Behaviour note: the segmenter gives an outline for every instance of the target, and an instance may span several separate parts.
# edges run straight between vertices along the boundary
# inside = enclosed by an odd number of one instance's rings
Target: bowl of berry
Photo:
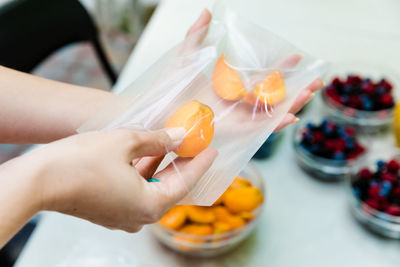
[[[354,215],[359,221],[373,231],[386,237],[400,239],[400,154],[385,160],[379,160],[374,163],[372,161],[370,167],[361,166],[349,175],[348,184],[351,208]]]
[[[363,130],[372,131],[376,131],[384,128],[389,125],[392,119],[395,102],[395,89],[398,85],[397,75],[393,74],[393,72],[382,67],[369,67],[369,64],[343,64],[342,68],[334,68],[327,76],[328,83],[322,92],[322,99],[329,114],[339,121],[359,127]]]
[[[338,180],[343,178],[365,157],[366,149],[357,138],[355,129],[350,126],[343,126],[331,120],[325,119],[318,123],[311,122],[305,123],[300,123],[296,128],[294,134],[294,146],[296,155],[296,159],[299,165],[307,172],[318,178],[326,180]]]

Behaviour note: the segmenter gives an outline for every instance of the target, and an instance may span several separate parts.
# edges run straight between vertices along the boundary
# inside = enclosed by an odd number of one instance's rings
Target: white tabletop
[[[16,267],[79,266],[75,263],[71,266],[71,259],[80,259],[82,264],[89,261],[93,264],[80,266],[100,266],[95,264],[107,259],[115,262],[104,266],[293,266],[350,266],[377,267],[400,266],[400,246],[398,241],[386,240],[373,235],[358,224],[349,212],[343,183],[323,183],[310,178],[296,165],[290,137],[291,128],[287,130],[278,150],[272,158],[254,163],[264,175],[267,185],[267,204],[256,232],[238,248],[226,255],[215,259],[199,260],[187,259],[164,248],[155,241],[145,227],[139,234],[129,234],[119,231],[111,231],[82,220],[55,213],[43,213],[42,219],[19,258]],[[330,61],[365,59],[371,62],[384,64],[399,71],[400,49],[400,2],[396,0],[350,0],[344,1],[292,0],[271,1],[259,0],[231,1],[232,5],[244,16],[289,40],[302,49],[312,54]],[[169,48],[182,39],[186,31],[204,7],[211,7],[213,0],[165,0],[160,5],[130,58],[114,90],[120,92]],[[317,100],[311,108],[318,111],[319,105]]]

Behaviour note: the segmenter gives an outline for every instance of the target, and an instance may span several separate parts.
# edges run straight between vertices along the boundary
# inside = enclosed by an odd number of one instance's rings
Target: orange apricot
[[[238,176],[239,177],[236,177],[230,186],[229,189],[241,188],[242,187],[247,187],[251,186],[251,182],[248,180],[242,177]]]
[[[179,232],[186,234],[188,234],[198,236],[205,236],[213,234],[213,229],[211,225],[205,224],[187,224],[180,229]],[[174,238],[181,240],[190,242],[195,243],[204,243],[205,241],[204,239],[200,238],[190,237],[186,237],[176,234],[175,233]]]
[[[211,223],[215,221],[216,217],[214,211],[209,207],[196,206],[192,205],[185,206],[185,207],[188,218],[191,221],[197,223]]]
[[[213,73],[212,81],[215,92],[222,98],[226,100],[235,101],[233,100],[238,100],[246,96],[247,92],[243,83],[242,82],[238,72],[228,65],[226,63],[228,58],[224,55],[221,55],[217,61]]]
[[[220,205],[223,201],[224,194],[223,194],[214,202],[213,206],[215,206]]]
[[[217,221],[221,221],[226,223],[230,225],[232,229],[236,229],[242,227],[244,224],[245,226],[245,220],[244,220],[239,216],[231,214],[225,207],[221,206],[218,206],[214,208],[214,210],[216,215]]]
[[[176,230],[182,226],[185,222],[187,217],[186,214],[185,210],[183,206],[174,206],[166,213],[164,215],[159,221],[159,224],[167,228],[171,229]]]
[[[224,197],[223,202],[226,207],[230,212],[235,213],[239,213],[245,211],[251,211],[258,207],[263,201],[263,196],[261,192],[258,188],[254,187],[243,187],[229,190]]]
[[[214,234],[220,234],[231,231],[232,230],[232,226],[229,223],[221,221],[217,221],[213,223]]]
[[[245,101],[252,105],[257,105],[261,107],[265,105],[273,105],[278,103],[282,101],[286,95],[286,87],[284,81],[280,72],[276,71],[269,75],[266,79],[261,82],[246,96]]]
[[[242,211],[244,212],[240,212],[238,215],[242,218],[247,221],[251,220],[255,217],[254,213],[253,213],[250,211]]]
[[[214,132],[214,121],[213,123],[214,115],[210,107],[195,100],[186,104],[179,109],[170,117],[165,126],[166,128],[173,127],[184,127],[187,132],[183,141],[174,151],[178,155],[181,157],[194,157],[209,146],[213,138]]]
[[[178,231],[185,234],[188,234],[198,236],[198,238],[194,237],[189,237],[183,236],[179,234],[175,234],[173,235],[173,239],[175,239],[175,244],[180,250],[185,251],[198,250],[199,248],[184,244],[180,243],[183,241],[184,242],[197,243],[201,244],[206,242],[206,240],[202,238],[200,237],[202,237],[213,234],[213,229],[211,225],[205,224],[187,224]]]

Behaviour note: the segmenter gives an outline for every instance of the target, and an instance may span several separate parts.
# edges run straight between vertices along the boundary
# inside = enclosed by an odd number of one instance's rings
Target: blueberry
[[[357,188],[353,188],[353,192],[356,197],[359,198],[361,194],[360,190]]]
[[[312,129],[316,126],[312,123],[307,123],[306,127],[309,129]]]
[[[343,104],[347,104],[349,101],[349,97],[347,95],[343,95],[342,97],[341,95],[341,101]]]
[[[325,118],[325,119],[322,120],[321,125],[321,126],[325,127],[323,126],[326,126],[329,121],[329,120]]]
[[[333,155],[333,159],[338,160],[343,160],[345,159],[345,155],[341,152],[335,152]]]
[[[385,166],[386,165],[384,161],[382,160],[378,160],[377,162],[377,166],[379,170],[382,170]]]
[[[318,151],[319,150],[319,146],[317,144],[313,144],[310,149],[310,151],[314,153]]]
[[[381,95],[385,93],[387,91],[382,87],[378,87],[377,92],[380,96]]]
[[[342,126],[338,126],[337,129],[338,134],[343,137],[345,136],[345,134],[344,127]]]
[[[352,91],[352,87],[348,85],[345,85],[343,88],[344,93],[348,94]]]
[[[391,190],[384,187],[382,187],[379,193],[380,196],[387,196],[389,193],[390,191]]]
[[[350,150],[354,148],[355,146],[354,141],[352,140],[347,140],[346,148],[350,149]]]

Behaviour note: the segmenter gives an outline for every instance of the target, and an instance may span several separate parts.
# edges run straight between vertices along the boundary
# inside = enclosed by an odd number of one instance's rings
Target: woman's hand
[[[325,85],[321,79],[316,79],[308,86],[302,91],[296,99],[293,105],[282,121],[275,130],[275,132],[279,131],[289,125],[298,121],[299,119],[294,115],[298,112],[312,99],[317,91],[321,89]],[[204,9],[200,16],[187,32],[187,37],[199,30],[205,27],[210,23],[212,16],[208,9]],[[295,65],[301,60],[301,57],[294,57],[297,62],[285,62],[286,64]]]
[[[8,174],[14,177],[24,175],[26,178],[15,178],[10,189],[8,183],[2,183],[0,190],[0,201],[9,201],[16,198],[27,198],[20,201],[18,206],[10,207],[8,211],[6,205],[0,208],[0,248],[6,232],[15,233],[30,217],[40,210],[51,210],[79,217],[109,228],[121,229],[130,232],[136,232],[145,224],[154,223],[171,207],[187,195],[190,189],[211,165],[217,154],[215,150],[211,148],[206,149],[193,159],[177,159],[174,163],[179,165],[180,175],[176,173],[172,164],[158,173],[155,172],[164,155],[175,148],[181,143],[185,130],[181,128],[172,128],[153,132],[133,131],[124,129],[105,132],[91,132],[73,136],[53,143],[15,159],[2,168],[8,168]],[[161,182],[146,182],[151,177],[157,177]],[[25,170],[23,174],[19,173],[20,168]],[[5,181],[2,176],[0,171],[0,181]],[[11,211],[16,216],[8,216]],[[17,216],[20,211],[21,215]]]

